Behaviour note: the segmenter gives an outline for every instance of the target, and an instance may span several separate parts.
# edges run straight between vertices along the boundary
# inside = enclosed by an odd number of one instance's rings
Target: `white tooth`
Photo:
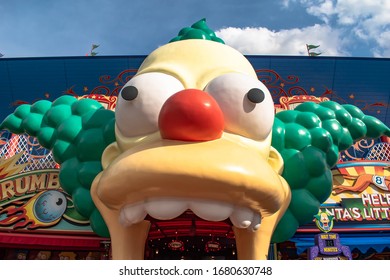
[[[212,221],[221,221],[226,219],[231,215],[233,211],[233,207],[229,204],[221,202],[213,202],[197,200],[195,201],[190,201],[189,204],[189,208],[199,217],[205,220]]]
[[[144,208],[143,203],[139,203],[135,204],[125,206],[122,210],[121,210],[119,219],[121,224],[127,226],[137,223],[141,221],[145,218],[147,213],[146,212]]]
[[[120,224],[126,226],[130,225],[130,224],[127,220],[125,216],[125,213],[123,209],[120,211],[119,220]]]
[[[252,229],[253,231],[257,231],[260,227],[261,223],[261,217],[259,213],[255,213],[254,216],[254,217],[251,224],[252,225]]]
[[[183,213],[188,207],[187,203],[181,199],[173,198],[160,198],[156,199],[152,199],[145,203],[145,208],[148,214],[154,218],[161,220],[167,220],[175,218]]]
[[[254,217],[254,213],[249,208],[245,208],[239,207],[241,208],[236,208],[230,217],[232,224],[238,228],[248,228],[251,224]]]

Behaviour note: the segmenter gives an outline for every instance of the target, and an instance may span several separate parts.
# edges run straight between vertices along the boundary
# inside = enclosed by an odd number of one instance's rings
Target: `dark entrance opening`
[[[162,221],[147,217],[147,219],[151,222],[151,226],[145,248],[145,259],[158,260],[181,260],[179,259],[191,260],[220,259],[233,260],[237,259],[236,244],[234,235],[231,224],[229,219],[217,222],[203,220],[196,216],[192,211],[189,210],[173,220]]]

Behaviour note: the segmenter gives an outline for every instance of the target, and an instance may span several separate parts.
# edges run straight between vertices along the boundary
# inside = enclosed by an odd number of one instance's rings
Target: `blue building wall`
[[[365,112],[378,118],[386,124],[390,125],[390,59],[366,58],[281,56],[246,56],[258,73],[259,78],[268,86],[277,104],[281,96],[288,96],[305,94],[326,97],[339,102],[353,104],[359,107]],[[31,103],[40,99],[54,100],[62,94],[81,95],[95,93],[110,95],[116,95],[124,84],[135,72],[146,56],[95,56],[93,57],[62,57],[40,58],[0,58],[0,95],[2,99],[0,103],[0,119],[3,119],[14,110],[17,105],[24,103]]]

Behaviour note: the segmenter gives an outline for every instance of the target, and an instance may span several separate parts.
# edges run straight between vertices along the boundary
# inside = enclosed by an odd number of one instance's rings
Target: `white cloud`
[[[330,27],[326,25],[317,25],[307,27],[300,29],[296,28],[277,31],[270,30],[264,27],[252,28],[235,28],[231,27],[216,31],[216,34],[224,40],[226,44],[235,48],[244,54],[263,54],[292,55],[307,55],[306,44],[320,45],[320,48],[316,49],[324,55],[334,56],[341,55],[348,55],[343,49],[344,43],[339,30],[334,30]]]
[[[358,44],[365,44],[371,48],[372,55],[379,57],[390,57],[390,0],[281,0],[281,6],[287,9],[293,5],[300,5],[306,8],[306,12],[321,19],[324,23],[299,29],[291,29],[275,31],[263,27],[253,28],[226,28],[219,31],[219,36],[225,40],[227,44],[232,46],[246,54],[292,54],[302,55],[306,54],[305,43],[320,44],[324,55],[348,55],[348,47],[352,48]]]
[[[334,4],[332,0],[325,0],[321,1],[315,1],[317,2],[321,2],[313,6],[312,4],[307,8],[307,12],[322,19],[325,23],[329,24],[329,18],[336,13],[335,10]],[[300,1],[303,2],[305,1]]]
[[[390,31],[390,0],[302,0],[290,0],[295,2],[299,2],[302,6],[306,7],[306,12],[319,18],[327,24],[333,22],[339,28],[345,28],[345,36],[349,36],[366,41],[374,41],[377,45],[374,54],[378,56],[387,56],[390,51],[390,43],[384,44],[382,39],[388,35],[383,35]],[[287,1],[288,6],[289,1]]]
[[[383,56],[384,57],[390,57],[390,48],[389,44],[390,40],[390,30],[387,31],[382,33],[381,33],[377,40],[380,48],[379,50],[375,50],[374,53],[375,56],[379,57]]]

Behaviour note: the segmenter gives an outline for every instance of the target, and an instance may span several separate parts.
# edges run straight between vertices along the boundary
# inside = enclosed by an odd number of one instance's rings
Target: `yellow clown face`
[[[327,213],[321,213],[320,217],[320,221],[325,227],[328,226],[328,225],[330,221],[328,216]]]
[[[276,226],[289,204],[291,195],[288,185],[280,175],[284,166],[280,155],[271,145],[271,134],[274,116],[274,108],[270,92],[258,79],[251,65],[243,55],[228,46],[210,41],[198,40],[186,40],[167,44],[157,49],[147,57],[137,73],[121,90],[116,107],[116,142],[107,147],[103,155],[102,163],[104,169],[94,180],[91,191],[93,199],[108,226],[112,241],[113,259],[142,259],[150,223],[144,218],[149,216],[159,220],[173,219],[189,209],[200,218],[211,221],[222,221],[229,218],[235,233],[238,259],[266,259],[271,237]]]

